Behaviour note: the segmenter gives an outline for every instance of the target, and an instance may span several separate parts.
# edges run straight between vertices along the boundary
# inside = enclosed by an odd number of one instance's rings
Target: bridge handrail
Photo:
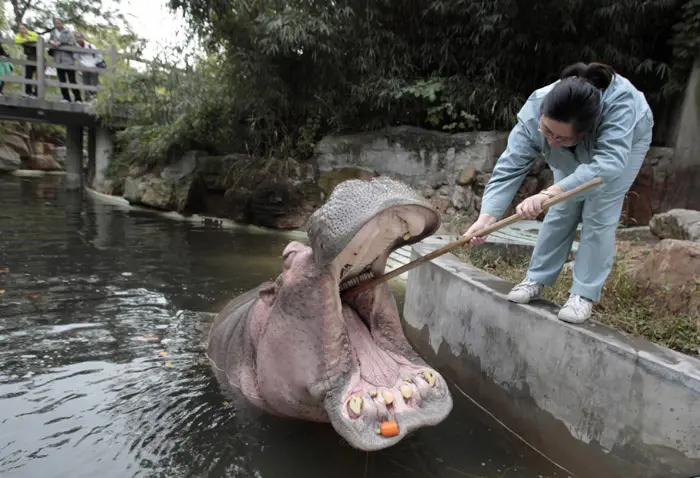
[[[53,47],[40,35],[34,45],[36,49],[36,60],[29,60],[21,58],[0,57],[0,62],[8,62],[16,65],[31,66],[36,66],[36,80],[14,75],[6,76],[0,76],[0,81],[11,83],[19,83],[25,85],[37,85],[37,99],[44,100],[46,87],[52,87],[67,88],[76,90],[96,92],[107,88],[103,86],[95,86],[76,83],[65,83],[46,79],[45,67],[52,67],[57,69],[88,73],[107,73],[106,77],[111,81],[111,75],[116,69],[116,65],[120,59],[131,60],[161,68],[168,67],[159,62],[140,58],[132,54],[117,51],[116,46],[112,45],[108,50],[67,46]],[[73,65],[56,62],[47,58],[47,49],[79,53],[99,54],[109,59],[107,68],[96,68],[81,66],[78,57]],[[2,38],[0,44],[22,47],[25,44],[17,43],[12,39]]]

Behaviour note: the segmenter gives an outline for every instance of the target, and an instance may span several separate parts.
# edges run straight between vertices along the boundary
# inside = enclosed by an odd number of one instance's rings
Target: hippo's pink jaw
[[[333,426],[353,447],[366,451],[374,451],[392,446],[417,429],[438,424],[445,419],[452,409],[452,398],[444,378],[417,357],[407,357],[378,345],[365,321],[349,305],[343,304],[343,318],[347,325],[356,365],[341,394],[328,396],[326,408]],[[391,436],[382,435],[382,424],[392,420],[398,425],[398,434]],[[405,340],[402,335],[397,341]]]
[[[336,431],[354,447],[367,451],[377,450],[391,446],[416,429],[437,424],[444,420],[452,409],[452,399],[444,378],[429,366],[413,351],[403,334],[395,301],[387,284],[382,285],[341,302],[341,319],[346,328],[350,346],[351,370],[342,386],[326,395],[324,402],[329,418]],[[384,271],[389,254],[397,248],[434,229],[437,213],[421,205],[408,204],[390,207],[380,212],[364,225],[332,262],[333,275],[339,279],[339,292],[361,281],[381,275]],[[384,436],[381,432],[382,422],[397,422],[399,433],[394,436]]]

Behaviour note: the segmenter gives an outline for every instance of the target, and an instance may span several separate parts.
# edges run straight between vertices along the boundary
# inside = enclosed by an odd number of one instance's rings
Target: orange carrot
[[[380,434],[385,437],[392,437],[398,435],[400,431],[398,425],[396,421],[386,421],[388,422],[383,422],[378,430],[378,434]]]

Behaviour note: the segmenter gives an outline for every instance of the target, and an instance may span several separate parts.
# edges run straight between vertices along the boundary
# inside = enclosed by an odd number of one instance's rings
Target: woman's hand
[[[537,218],[543,211],[542,204],[550,197],[545,194],[539,193],[524,199],[516,208],[516,213],[522,217],[533,220]]]
[[[493,224],[497,221],[496,218],[487,214],[481,214],[478,218],[462,236],[465,237],[470,234],[475,233]],[[465,243],[469,246],[473,246],[482,244],[487,240],[488,234],[483,236],[477,237],[472,238],[469,242]]]

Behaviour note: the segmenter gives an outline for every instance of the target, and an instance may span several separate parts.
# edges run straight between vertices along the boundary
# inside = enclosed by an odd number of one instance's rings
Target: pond
[[[281,251],[291,238],[288,234],[239,228],[231,230],[174,220],[155,213],[130,210],[63,189],[63,177],[24,178],[0,176],[0,376],[0,474],[3,478],[114,477],[354,477],[566,477],[556,467],[505,430],[471,402],[454,391],[454,411],[442,424],[419,432],[390,449],[368,454],[351,448],[328,425],[278,419],[247,409],[235,409],[226,403],[204,355],[204,340],[212,317],[230,298],[277,275],[281,268]],[[392,284],[400,303],[402,283]]]

